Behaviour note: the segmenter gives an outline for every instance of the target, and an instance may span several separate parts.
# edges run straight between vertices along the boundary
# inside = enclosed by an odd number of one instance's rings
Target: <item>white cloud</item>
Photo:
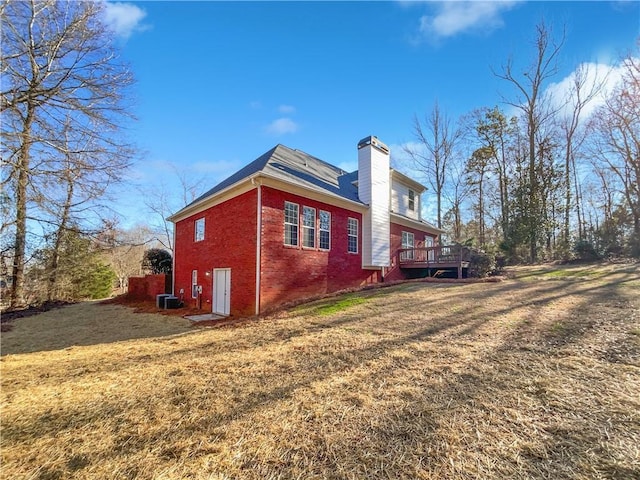
[[[147,14],[144,10],[135,5],[129,3],[113,2],[105,2],[105,7],[104,12],[106,24],[112,29],[117,36],[127,40],[135,31],[142,31],[149,28],[141,23]]]
[[[389,145],[392,167],[404,173],[414,168],[415,166],[411,156],[405,151],[408,149],[421,155],[427,155],[426,147],[422,143],[415,141],[406,141],[399,144],[393,144]]]
[[[354,171],[358,169],[358,164],[357,160],[350,160],[346,161],[343,161],[336,164],[336,166],[345,172],[349,173]]]
[[[295,113],[296,109],[294,106],[288,105],[283,104],[278,107],[278,112],[284,114],[291,114]]]
[[[426,15],[421,17],[419,31],[424,38],[435,40],[449,37],[469,31],[486,31],[501,27],[504,23],[500,13],[512,8],[519,1],[455,1],[453,2],[440,2],[435,5],[435,15]]]
[[[596,85],[602,85],[601,89],[594,97],[584,108],[581,115],[584,120],[599,106],[603,104],[606,98],[620,81],[624,70],[620,64],[616,65],[612,65],[601,63],[586,62],[580,65],[572,72],[563,79],[558,82],[550,84],[546,89],[546,93],[557,108],[560,108],[561,113],[569,114],[571,107],[570,98],[576,77],[581,69],[586,78],[582,93],[583,98]]]
[[[275,135],[281,135],[289,133],[295,133],[299,128],[298,124],[291,119],[286,117],[284,117],[275,120],[265,128],[268,134]]]

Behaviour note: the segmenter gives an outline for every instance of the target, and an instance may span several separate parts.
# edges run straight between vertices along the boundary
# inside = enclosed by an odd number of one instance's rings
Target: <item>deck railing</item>
[[[437,246],[427,247],[405,248],[398,250],[398,256],[400,265],[405,264],[424,264],[425,267],[432,266],[436,266],[446,264],[457,264],[471,261],[471,253],[469,248],[459,245],[451,246]]]

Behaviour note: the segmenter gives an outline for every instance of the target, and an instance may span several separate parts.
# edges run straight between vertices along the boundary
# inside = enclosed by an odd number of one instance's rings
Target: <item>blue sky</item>
[[[145,154],[132,169],[127,190],[134,199],[115,206],[125,215],[124,226],[150,219],[141,208],[137,189],[159,188],[158,178],[164,178],[162,187],[173,194],[173,209],[182,207],[179,183],[171,179],[176,169],[189,180],[203,179],[202,189],[209,188],[279,143],[302,150],[349,170],[356,169],[358,140],[373,133],[399,154],[401,144],[412,141],[412,119],[429,112],[435,101],[454,119],[479,107],[501,105],[501,97],[513,94],[509,86],[492,75],[510,57],[524,68],[533,58],[534,27],[543,18],[559,37],[564,27],[567,33],[559,72],[550,88],[562,89],[563,81],[583,61],[614,67],[621,55],[633,49],[640,34],[640,2],[270,2],[199,2],[107,2],[108,19],[119,37],[122,57],[129,63],[137,79],[134,112],[138,118],[131,135]]]

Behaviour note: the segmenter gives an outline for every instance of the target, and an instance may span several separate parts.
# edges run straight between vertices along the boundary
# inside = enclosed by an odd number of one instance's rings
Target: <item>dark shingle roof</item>
[[[169,218],[174,218],[187,210],[192,206],[219,193],[237,183],[258,173],[322,193],[338,196],[348,200],[362,204],[358,197],[358,190],[355,184],[358,179],[358,171],[348,173],[335,166],[299,150],[292,149],[283,145],[279,144],[220,183],[199,197]],[[429,223],[422,220],[419,223],[434,230],[442,231]]]
[[[291,183],[322,192],[333,194],[349,200],[361,203],[358,197],[358,191],[353,182],[357,180],[357,172],[348,173],[337,167],[299,150],[295,150],[279,144],[214,187],[196,199],[190,204],[186,206],[183,210],[213,195],[250,176],[260,172],[272,177]]]

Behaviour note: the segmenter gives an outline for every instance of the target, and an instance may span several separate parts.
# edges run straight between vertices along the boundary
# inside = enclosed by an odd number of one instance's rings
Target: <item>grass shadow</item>
[[[1,355],[30,353],[64,349],[77,346],[87,346],[113,343],[137,339],[149,339],[166,337],[193,331],[191,324],[187,319],[151,314],[136,314],[129,308],[113,304],[102,304],[98,302],[82,302],[16,320],[11,331],[2,333],[0,347]]]

